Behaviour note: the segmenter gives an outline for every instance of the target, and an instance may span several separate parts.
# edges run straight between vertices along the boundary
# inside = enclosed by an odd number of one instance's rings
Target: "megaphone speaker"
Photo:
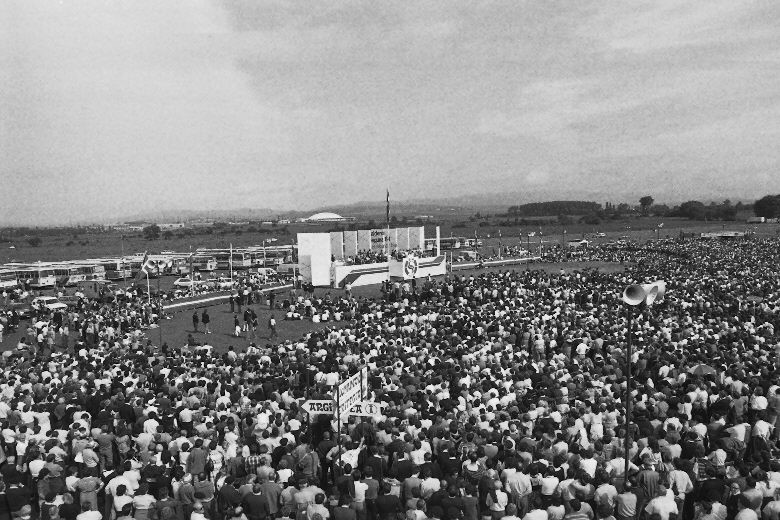
[[[648,306],[652,305],[655,301],[657,297],[659,288],[654,284],[643,284],[642,286],[645,293],[645,302]]]
[[[665,293],[666,289],[666,282],[662,281],[657,281],[651,285],[658,287],[658,291],[655,300],[657,302],[663,301]]]
[[[639,284],[633,284],[626,287],[622,296],[623,301],[629,305],[634,306],[640,305],[644,301],[646,297],[646,292],[644,286]]]

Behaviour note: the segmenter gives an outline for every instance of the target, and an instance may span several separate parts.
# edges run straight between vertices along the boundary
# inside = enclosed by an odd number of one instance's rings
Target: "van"
[[[77,291],[84,295],[87,299],[105,299],[112,300],[117,288],[116,284],[101,280],[87,280],[77,282]]]

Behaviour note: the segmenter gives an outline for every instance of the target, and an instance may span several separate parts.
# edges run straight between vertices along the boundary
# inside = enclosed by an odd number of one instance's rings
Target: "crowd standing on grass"
[[[579,271],[555,273],[530,268],[385,285],[382,298],[353,297],[348,291],[331,298],[289,295],[290,302],[309,297],[311,306],[343,313],[340,321],[300,339],[220,352],[191,340],[181,346],[155,345],[143,334],[154,313],[140,297],[116,304],[90,303],[59,321],[41,311],[35,319],[48,322],[45,344],[25,342],[3,353],[0,380],[1,507],[5,518],[86,520],[113,519],[360,520],[560,520],[779,519],[780,508],[778,335],[780,300],[779,240],[754,238],[729,242],[665,241],[663,247],[622,249],[626,272]],[[302,401],[332,399],[334,387],[366,366],[370,399],[382,404],[380,416],[348,418],[340,425],[332,415],[306,415]],[[661,278],[669,285],[665,301],[637,313],[631,332],[620,295],[627,284]],[[634,338],[630,381],[625,370],[628,334]],[[592,261],[617,254],[612,248],[592,249]],[[627,394],[632,402],[629,419],[623,404]]]

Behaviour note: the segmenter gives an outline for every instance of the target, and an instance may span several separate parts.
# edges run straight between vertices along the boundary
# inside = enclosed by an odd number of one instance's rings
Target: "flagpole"
[[[146,275],[147,287],[148,303],[151,304],[150,286],[149,277],[149,272],[145,269],[145,265],[144,267],[144,271]]]
[[[229,260],[230,280],[232,286],[233,278],[233,252],[232,243],[230,243],[230,255]]]
[[[123,284],[122,290],[127,290],[126,277],[125,267],[124,252],[124,233],[121,236],[121,257],[119,266],[122,272]]]
[[[389,266],[390,258],[390,227],[389,216],[390,208],[389,189],[388,187],[387,192],[386,201],[386,233],[385,237],[386,241],[386,259],[388,263],[388,271],[387,269],[388,277],[388,282],[390,279],[390,270]]]
[[[190,248],[189,263],[190,271],[189,275],[191,283],[190,286],[190,296],[194,296],[194,263],[193,258],[192,247],[190,244]]]
[[[293,268],[293,289],[297,291],[297,278],[298,274],[297,263],[299,259],[299,254],[298,256],[296,246],[297,238],[297,234],[295,239],[294,237],[291,252],[291,257]]]
[[[158,272],[157,284],[158,312],[157,310],[158,318],[158,323],[159,340],[160,348],[162,348],[162,342],[163,344],[162,335],[162,324],[163,316],[162,301],[160,295],[160,278],[161,274],[159,261],[157,266]]]

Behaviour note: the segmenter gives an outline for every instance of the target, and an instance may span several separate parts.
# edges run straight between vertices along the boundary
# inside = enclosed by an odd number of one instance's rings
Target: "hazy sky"
[[[234,207],[308,208],[361,200],[383,200],[386,185],[395,199],[519,192],[518,202],[559,195],[594,200],[633,200],[648,192],[660,200],[748,198],[780,191],[780,9],[776,1],[639,2],[607,1],[319,1],[302,2],[247,0],[3,0],[0,11],[0,222],[107,219],[158,208],[223,209]]]

